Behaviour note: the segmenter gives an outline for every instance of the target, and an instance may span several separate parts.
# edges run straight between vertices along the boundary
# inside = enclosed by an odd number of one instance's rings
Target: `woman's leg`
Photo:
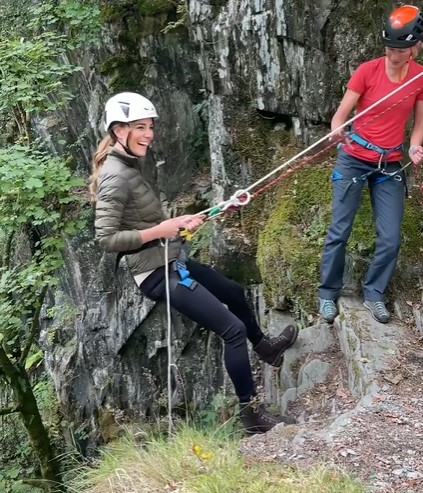
[[[244,323],[228,309],[209,291],[197,280],[197,285],[193,290],[179,283],[171,292],[170,300],[171,306],[197,323],[220,336],[224,342],[224,358],[226,369],[241,402],[248,402],[255,393],[255,388],[248,354],[246,338],[246,329]],[[148,277],[140,286],[141,291],[147,296],[157,301],[165,299],[164,269],[159,269]]]
[[[218,278],[223,277],[223,286],[238,285],[220,275],[215,278],[215,271],[192,261],[188,263],[191,270],[191,275],[198,283],[193,290],[179,283],[171,290],[170,302],[173,307],[193,320],[222,337],[224,341],[224,358],[227,371],[233,383],[240,402],[240,416],[246,433],[262,433],[268,431],[280,422],[291,424],[296,420],[288,416],[273,415],[266,410],[263,404],[256,403],[254,397],[256,393],[248,355],[246,339],[246,328],[243,322],[222,303],[218,298],[199,282],[198,278],[207,273],[207,284],[214,288],[222,288],[222,284],[218,283]],[[164,275],[165,267],[155,270],[141,285],[140,289],[147,296],[157,301],[166,297]],[[249,311],[243,292],[241,301],[240,298],[241,294],[237,292],[235,304],[238,308],[244,304]],[[226,303],[233,303],[232,295],[224,296]]]
[[[375,221],[376,233],[375,252],[366,274],[363,286],[364,299],[370,301],[384,301],[385,293],[395,268],[400,247],[401,231],[401,225],[403,217],[405,192],[404,179],[404,172],[388,179],[380,174],[374,175],[374,180],[369,180],[371,200]],[[387,163],[387,172],[394,172],[400,168],[400,163]]]
[[[190,259],[187,263],[187,267],[190,272],[192,278],[201,284],[232,312],[236,317],[242,321],[246,328],[247,333],[247,337],[254,346],[258,344],[264,335],[259,326],[256,319],[249,306],[246,299],[243,287],[238,283],[227,278],[223,275],[210,267],[199,263]]]
[[[289,325],[285,327],[279,336],[271,338],[265,337],[258,324],[256,319],[247,302],[244,291],[242,286],[209,267],[190,260],[187,265],[192,277],[204,286],[223,303],[227,306],[230,311],[239,319],[244,323],[247,331],[247,337],[253,345],[253,348],[261,360],[273,366],[279,367],[282,363],[285,350],[292,346],[296,341],[298,334],[298,328],[294,325]]]
[[[364,164],[355,158],[340,150],[335,168],[332,175],[333,191],[332,220],[326,238],[321,261],[319,294],[319,298],[336,301],[342,287],[345,258],[345,248],[352,229],[354,219],[361,200],[363,186],[365,182],[360,176],[372,170],[371,166]]]

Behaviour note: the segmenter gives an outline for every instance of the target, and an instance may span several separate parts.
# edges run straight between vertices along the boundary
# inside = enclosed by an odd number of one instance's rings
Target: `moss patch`
[[[259,234],[257,260],[263,281],[266,300],[272,306],[277,306],[284,296],[290,300],[297,315],[304,319],[307,314],[315,313],[321,253],[331,214],[332,188],[330,182],[331,162],[316,166],[309,166],[294,173],[279,185],[275,201],[266,224]],[[395,280],[391,283],[390,298],[411,297],[416,294],[417,277],[422,268],[421,253],[423,246],[422,227],[423,213],[413,201],[407,201],[405,217],[402,230],[403,237],[399,263],[401,268],[397,270]],[[352,258],[354,267],[353,277],[360,283],[372,254],[375,235],[368,189],[364,189],[363,201],[356,218],[348,246],[348,255]]]
[[[275,130],[272,122],[261,118],[253,108],[243,109],[235,106],[233,110],[226,113],[235,115],[226,126],[233,129],[232,144],[225,156],[225,172],[229,181],[237,184],[237,189],[248,186],[271,171],[287,158],[295,154],[296,149],[289,145],[290,137],[289,132],[282,130]],[[274,201],[272,190],[256,197],[238,213],[227,216],[225,223],[230,227],[241,228],[244,235],[249,238],[248,253],[255,255],[259,231],[266,221],[270,204]],[[248,177],[242,176],[247,171]],[[283,149],[284,153],[278,152]]]
[[[279,185],[274,206],[267,222],[259,235],[257,258],[259,268],[263,279],[266,301],[272,306],[277,306],[283,297],[287,297],[294,305],[295,311],[305,311],[309,313],[314,311],[321,249],[330,217],[331,190],[329,181],[330,171],[329,165],[304,168],[291,175]]]

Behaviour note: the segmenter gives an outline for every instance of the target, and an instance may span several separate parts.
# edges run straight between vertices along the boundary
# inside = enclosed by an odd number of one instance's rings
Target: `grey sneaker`
[[[386,308],[385,304],[381,301],[377,301],[373,302],[371,301],[365,300],[363,304],[371,313],[372,317],[377,321],[381,323],[387,323],[390,318],[390,314]]]
[[[335,301],[330,299],[325,299],[319,298],[319,312],[320,314],[326,322],[331,323],[333,322],[337,314],[337,309]]]

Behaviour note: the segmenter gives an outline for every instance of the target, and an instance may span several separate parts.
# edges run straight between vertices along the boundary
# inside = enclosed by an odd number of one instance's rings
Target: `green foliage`
[[[81,47],[98,42],[101,25],[99,2],[94,0],[84,0],[84,2],[73,0],[68,0],[54,1],[50,0],[39,5],[33,8],[31,12],[32,16],[32,20],[29,26],[35,31],[44,30],[46,25],[54,26],[56,30],[63,32],[65,40],[64,46],[68,52]]]
[[[43,491],[38,488],[24,484],[19,479],[21,472],[20,468],[16,466],[12,466],[10,467],[6,467],[0,470],[0,489],[1,493],[40,493]],[[31,474],[34,471],[29,468],[25,470],[27,474]]]
[[[10,38],[18,36],[23,32],[26,27],[29,16],[29,12],[31,7],[30,3],[26,0],[0,0],[0,12],[1,16],[0,21],[0,38],[6,37],[6,36]]]
[[[162,32],[167,33],[180,27],[185,27],[188,19],[187,5],[186,1],[183,0],[178,3],[176,10],[176,15],[177,17],[176,21],[171,21],[163,28]]]
[[[81,198],[76,190],[86,184],[71,174],[66,158],[49,155],[38,141],[34,141],[31,130],[31,122],[63,107],[73,96],[68,87],[69,78],[82,69],[71,63],[73,52],[96,40],[100,29],[98,2],[90,0],[79,2],[75,0],[50,0],[33,5],[11,0],[16,9],[7,10],[14,19],[15,28],[0,38],[0,112],[3,134],[7,133],[8,146],[0,149],[0,374],[3,381],[7,382],[10,399],[0,403],[6,410],[16,409],[26,417],[25,426],[31,440],[12,440],[18,423],[18,414],[7,415],[3,418],[9,425],[10,434],[5,441],[9,465],[11,460],[23,476],[42,474],[43,478],[58,481],[58,464],[51,447],[51,440],[42,419],[56,440],[61,431],[58,421],[57,407],[51,382],[42,380],[34,383],[30,377],[43,361],[43,353],[37,346],[40,310],[48,290],[59,283],[58,272],[63,263],[62,253],[65,237],[79,232],[85,223],[79,216]],[[25,487],[12,482],[16,472],[14,468],[0,479],[0,489],[10,492],[29,491]],[[34,396],[40,407],[34,405]],[[31,470],[28,462],[35,465]],[[21,425],[19,436],[23,434]],[[33,449],[38,460],[33,457]]]
[[[30,354],[25,362],[25,370],[29,371],[30,370],[36,368],[43,362],[44,358],[44,354],[42,350],[35,350],[34,354]]]
[[[37,226],[48,225],[53,233],[63,232],[68,233],[74,232],[77,225],[77,221],[66,219],[62,212],[63,207],[80,200],[72,191],[76,187],[84,185],[83,180],[73,177],[65,162],[62,158],[50,156],[33,146],[14,145],[0,150],[0,234],[6,236],[26,224],[30,223]],[[50,245],[45,246],[54,247],[49,241]]]
[[[115,491],[135,491],[143,493],[170,489],[195,493],[256,493],[260,492],[273,493],[299,493],[308,492],[331,493],[364,493],[364,488],[355,481],[342,473],[323,466],[310,469],[306,472],[272,462],[246,461],[239,451],[239,441],[228,436],[194,429],[185,426],[175,432],[169,440],[162,437],[146,437],[139,443],[129,436],[113,443],[103,450],[95,468],[85,467],[76,471],[76,478],[69,486],[71,491],[82,493],[105,493]]]
[[[47,31],[30,39],[7,39],[0,42],[0,69],[1,77],[0,81],[1,87],[0,111],[14,109],[16,113],[26,121],[29,114],[52,110],[56,110],[71,98],[71,94],[65,87],[64,83],[66,76],[80,69],[63,63],[60,58],[65,55],[65,36],[54,32]],[[58,99],[51,99],[54,94]]]
[[[0,112],[11,113],[21,126],[20,132],[24,138],[28,138],[26,127],[31,115],[56,110],[73,98],[66,85],[67,78],[72,74],[81,70],[81,68],[65,62],[68,53],[90,42],[95,41],[100,29],[100,12],[95,2],[89,1],[83,3],[72,0],[64,0],[59,2],[47,2],[29,11],[30,21],[25,24],[25,35],[20,37],[4,37],[0,42]]]
[[[62,159],[49,156],[36,149],[25,146],[15,145],[0,150],[0,239],[12,238],[16,232],[30,224],[39,230],[39,239],[34,246],[35,250],[32,256],[13,263],[5,259],[0,269],[0,332],[4,337],[3,344],[14,346],[24,319],[32,323],[30,316],[42,291],[57,284],[57,269],[64,263],[61,254],[64,244],[64,234],[73,234],[83,227],[83,221],[77,218],[72,218],[65,214],[68,206],[79,202],[79,197],[71,192],[75,187],[83,184],[82,180],[74,177]]]

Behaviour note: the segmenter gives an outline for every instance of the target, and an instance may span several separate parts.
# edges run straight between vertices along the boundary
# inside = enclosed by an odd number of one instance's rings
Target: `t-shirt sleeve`
[[[359,94],[363,94],[366,89],[366,84],[365,80],[368,70],[368,66],[365,64],[361,64],[352,75],[347,85],[347,89],[349,89]]]

